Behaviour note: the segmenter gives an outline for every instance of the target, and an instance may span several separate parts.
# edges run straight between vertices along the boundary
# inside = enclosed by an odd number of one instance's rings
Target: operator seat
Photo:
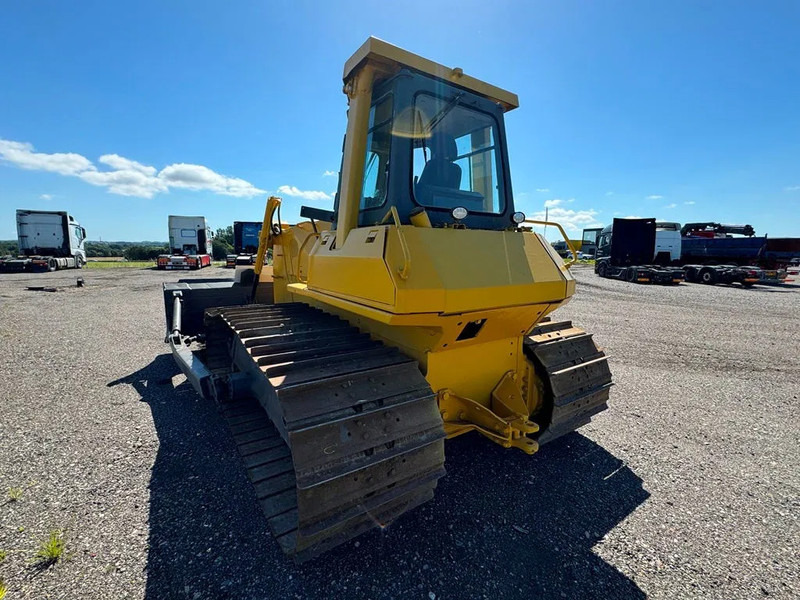
[[[424,194],[426,188],[433,186],[452,189],[459,189],[461,180],[462,171],[460,167],[453,162],[458,156],[457,148],[454,136],[441,132],[437,132],[432,136],[430,145],[431,157],[427,162],[417,183],[417,189]]]

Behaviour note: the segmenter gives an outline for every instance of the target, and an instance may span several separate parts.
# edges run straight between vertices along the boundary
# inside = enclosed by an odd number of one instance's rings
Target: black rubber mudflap
[[[432,498],[439,477],[444,475],[444,430],[435,397],[414,360],[376,341],[336,317],[302,304],[283,304],[211,309],[205,314],[210,354],[217,356],[224,347],[237,370],[248,374],[254,399],[225,405],[222,409],[272,531],[285,552],[302,561],[326,551],[374,527],[385,526],[402,513]]]
[[[612,381],[606,355],[595,344],[591,335],[576,327],[569,321],[544,323],[534,329],[525,341],[525,352],[535,365],[537,374],[543,379],[545,396],[553,401],[546,404],[541,414],[532,418],[543,427],[537,439],[540,445],[562,436],[590,422],[592,416],[606,409]]]

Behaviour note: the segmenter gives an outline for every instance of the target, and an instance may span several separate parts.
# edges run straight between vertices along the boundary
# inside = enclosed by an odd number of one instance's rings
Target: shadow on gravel
[[[648,497],[641,480],[621,461],[584,436],[575,433],[549,445],[532,458],[468,434],[446,444],[448,475],[441,480],[435,499],[385,529],[373,531],[312,562],[298,566],[286,559],[270,536],[233,445],[213,404],[200,399],[186,382],[173,388],[172,378],[180,373],[169,354],[158,356],[149,366],[109,385],[131,384],[151,409],[160,444],[150,483],[150,520],[146,599],[338,598],[430,598],[432,592],[436,598],[644,598],[643,592],[626,576],[592,552],[592,547]]]

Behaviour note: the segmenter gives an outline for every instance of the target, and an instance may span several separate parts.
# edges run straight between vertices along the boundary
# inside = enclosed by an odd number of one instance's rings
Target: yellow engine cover
[[[524,382],[527,368],[522,351],[522,338],[547,314],[568,300],[574,292],[575,281],[559,256],[541,236],[528,232],[471,230],[389,225],[352,229],[342,247],[335,247],[335,231],[312,234],[306,223],[286,230],[274,241],[276,302],[297,301],[306,302],[343,317],[361,329],[416,358],[434,391],[448,390],[489,407],[492,392],[507,372],[516,372]]]

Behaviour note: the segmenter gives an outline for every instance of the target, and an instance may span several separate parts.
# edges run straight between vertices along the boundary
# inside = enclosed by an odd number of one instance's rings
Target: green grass
[[[155,267],[155,261],[90,261],[83,267],[89,269],[127,268],[151,268]]]
[[[1,563],[6,559],[7,555],[7,551],[1,550],[0,551],[0,563]]]
[[[7,587],[5,583],[1,578],[0,581],[0,600],[4,600],[2,599],[6,597]]]
[[[24,492],[22,488],[14,487],[9,488],[8,495],[9,502],[14,502],[19,501],[22,497]]]
[[[44,569],[49,567],[62,559],[64,555],[65,545],[63,539],[63,533],[59,530],[53,530],[50,534],[48,538],[41,543],[33,559],[34,565],[39,569]]]

